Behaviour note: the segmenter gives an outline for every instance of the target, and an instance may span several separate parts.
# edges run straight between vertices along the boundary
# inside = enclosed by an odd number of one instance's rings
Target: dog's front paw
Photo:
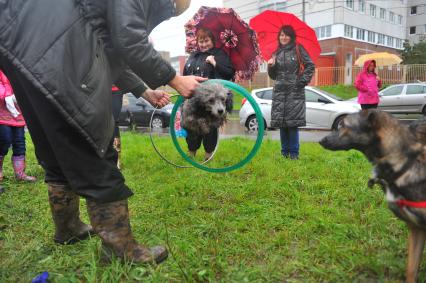
[[[372,188],[376,183],[376,179],[375,178],[371,178],[369,179],[367,184],[369,188]]]

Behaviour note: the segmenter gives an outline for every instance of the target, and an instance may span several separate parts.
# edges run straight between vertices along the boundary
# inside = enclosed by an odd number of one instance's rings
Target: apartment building
[[[355,60],[362,54],[374,52],[385,52],[397,53],[403,49],[403,43],[407,36],[407,0],[305,0],[290,0],[286,1],[274,0],[257,1],[231,0],[224,0],[224,7],[233,8],[244,20],[248,21],[257,14],[268,9],[292,13],[303,19],[316,31],[322,50],[321,57],[318,63],[319,66],[348,66],[348,73],[348,82],[352,76],[349,70]],[[412,2],[426,2],[424,0]]]
[[[412,45],[413,44],[417,43],[421,40],[426,41],[426,0],[407,0],[407,10],[406,37]]]

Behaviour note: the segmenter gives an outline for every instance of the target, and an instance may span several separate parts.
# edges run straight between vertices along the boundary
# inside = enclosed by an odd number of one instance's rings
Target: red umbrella
[[[270,59],[278,47],[278,33],[283,25],[288,25],[292,26],[296,33],[296,43],[302,45],[306,50],[314,62],[318,59],[321,49],[314,30],[293,14],[269,10],[268,9],[250,20],[250,26],[255,30],[257,34],[262,56],[266,61]]]
[[[230,58],[236,71],[235,78],[236,81],[245,80],[250,80],[254,74],[258,69],[261,59],[255,32],[231,8],[215,8],[202,6],[192,19],[185,24],[186,42],[186,52],[191,53],[198,49],[196,37],[197,30],[202,27],[211,30],[215,37],[216,41],[216,47],[225,51]]]

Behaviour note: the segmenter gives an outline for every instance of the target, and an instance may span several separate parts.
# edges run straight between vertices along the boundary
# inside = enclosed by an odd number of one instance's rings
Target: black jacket
[[[226,53],[222,50],[217,48],[213,48],[205,52],[196,51],[192,53],[188,59],[185,65],[183,73],[185,75],[193,75],[200,76],[205,78],[214,79],[219,79],[230,80],[234,78],[235,70],[230,59]],[[209,63],[205,62],[206,58],[211,55],[215,56],[216,65],[215,67]]]
[[[148,41],[148,35],[156,25],[174,14],[174,8],[170,0],[54,0],[2,0],[0,4],[0,68],[2,59],[10,61],[22,75],[36,86],[57,108],[66,120],[84,136],[100,156],[104,154],[112,135],[114,125],[111,112],[111,86],[113,82],[124,91],[143,89],[143,81],[153,89],[166,84],[175,76],[175,72],[169,63],[163,60]]]
[[[296,46],[291,43],[279,49],[275,54],[276,62],[273,66],[268,66],[268,74],[272,79],[276,81],[273,91],[273,98],[271,114],[271,127],[297,127],[306,125],[306,110],[304,88],[310,81],[315,71],[315,66],[305,49],[300,45]],[[304,64],[304,70],[302,74],[299,74],[300,64]],[[301,61],[300,63],[297,54],[296,48],[299,48]]]

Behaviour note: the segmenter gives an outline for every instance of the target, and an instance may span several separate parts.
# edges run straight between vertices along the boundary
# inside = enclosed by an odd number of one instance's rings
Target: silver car
[[[307,86],[305,88],[306,106],[306,128],[327,129],[336,129],[340,121],[348,114],[355,113],[360,110],[360,106],[355,101],[344,101],[340,98],[314,87]],[[258,104],[264,117],[264,124],[266,128],[270,128],[272,100],[272,87],[268,88],[258,89],[253,90],[251,94]],[[254,110],[250,104],[243,99],[243,105],[239,113],[240,120],[240,124],[246,127],[249,132],[257,131],[258,124]]]
[[[378,107],[381,110],[392,113],[397,114],[421,114],[426,115],[426,83],[411,83],[409,84],[402,84],[392,85],[384,89],[379,92],[380,100]]]

